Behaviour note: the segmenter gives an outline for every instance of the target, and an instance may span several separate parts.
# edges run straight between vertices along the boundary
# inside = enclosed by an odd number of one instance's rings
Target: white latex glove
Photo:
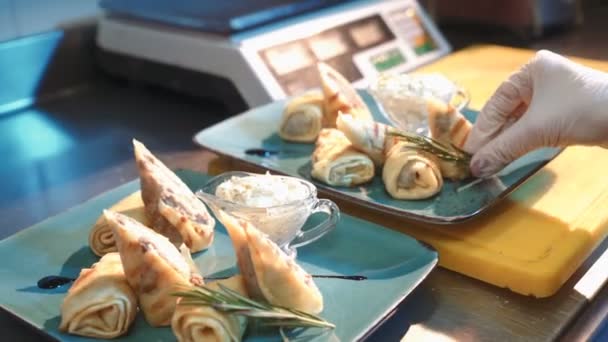
[[[556,147],[576,144],[608,146],[608,74],[579,65],[561,56],[548,51],[539,51],[533,59],[503,82],[483,108],[463,148],[474,155],[471,164],[471,171],[475,176],[486,177],[496,173],[513,160],[537,148],[548,146]]]

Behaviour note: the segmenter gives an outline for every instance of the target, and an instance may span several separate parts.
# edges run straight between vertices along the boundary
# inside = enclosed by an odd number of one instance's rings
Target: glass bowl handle
[[[469,92],[465,89],[461,87],[459,87],[454,94],[451,99],[450,102],[458,111],[462,111],[464,109],[469,105],[471,98]]]
[[[317,240],[329,232],[334,229],[340,217],[340,211],[337,205],[333,201],[326,199],[319,199],[311,210],[311,215],[319,212],[328,214],[328,216],[324,221],[316,226],[300,232],[293,241],[288,244],[290,249],[304,246]]]

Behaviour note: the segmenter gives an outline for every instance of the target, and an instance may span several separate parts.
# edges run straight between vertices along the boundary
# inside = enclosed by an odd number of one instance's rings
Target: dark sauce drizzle
[[[52,276],[46,276],[38,280],[37,284],[38,288],[43,289],[54,289],[72,282],[76,280],[75,279],[67,277],[60,276],[56,276],[50,275]]]
[[[339,275],[312,275],[313,278],[325,278],[340,279],[347,280],[360,281],[368,279],[366,276],[358,275],[345,276]],[[205,280],[218,280],[227,279],[233,276],[222,276],[220,277],[204,277]]]
[[[279,152],[277,151],[264,149],[262,148],[252,148],[244,151],[246,155],[254,155],[262,157],[268,157],[273,156],[279,154]]]
[[[46,276],[37,281],[37,287],[41,289],[54,289],[70,283],[76,280],[68,277],[58,276],[52,276]],[[337,275],[312,275],[313,278],[327,278],[360,281],[368,279],[366,276],[356,275],[347,276]],[[217,280],[226,279],[232,276],[226,276],[222,277],[205,277],[206,280]]]
[[[360,281],[368,279],[366,276],[356,275],[347,276],[333,275],[312,275],[313,278],[329,278],[342,279],[347,280]]]

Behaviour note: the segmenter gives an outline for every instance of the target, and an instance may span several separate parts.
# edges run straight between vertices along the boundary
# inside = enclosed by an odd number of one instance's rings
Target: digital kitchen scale
[[[415,0],[384,1],[278,0],[171,1],[151,0],[102,0],[100,4],[105,13],[100,18],[97,36],[100,65],[109,72],[132,80],[155,83],[195,95],[222,99],[234,113],[302,92],[320,86],[315,63],[322,61],[334,67],[356,86],[362,87],[381,72],[405,72],[450,53],[449,45]]]

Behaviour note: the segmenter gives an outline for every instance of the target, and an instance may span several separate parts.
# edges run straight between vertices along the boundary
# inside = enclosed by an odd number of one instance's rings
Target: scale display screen
[[[316,30],[312,22],[309,28],[315,32],[307,36],[275,45],[262,47],[255,52],[268,69],[270,75],[281,89],[285,96],[292,96],[320,85],[316,64],[320,62],[327,63],[343,75],[350,82],[364,85],[366,80],[372,79],[380,73],[388,72],[393,73],[405,72],[439,57],[448,51],[449,47],[414,1],[392,2],[387,1],[376,7],[370,7],[370,13],[364,14],[345,23],[336,25],[320,32]]]
[[[303,39],[272,47],[259,51],[260,56],[269,67],[273,75],[288,95],[294,95],[311,88],[319,86],[319,81],[316,69],[316,63],[321,61],[330,65],[352,82],[362,78],[362,74],[353,63],[353,56],[368,49],[394,40],[395,36],[379,15],[373,15],[317,34]]]
[[[386,33],[376,20],[373,20],[354,25],[349,30],[350,35],[356,44],[360,48],[364,48],[372,46],[386,40]]]
[[[314,63],[314,59],[304,45],[299,42],[298,42],[274,48],[267,52],[266,56],[269,63],[277,75],[282,76],[303,68],[310,66]]]
[[[418,56],[437,50],[437,44],[436,44],[413,7],[409,7],[403,11],[403,9],[390,12],[388,16],[392,22],[394,27],[399,30],[400,36],[404,37],[406,41]]]
[[[350,48],[349,44],[344,38],[341,32],[335,31],[330,31],[330,32],[311,38],[308,43],[311,49],[314,53],[318,60],[324,61],[343,54],[347,53]]]
[[[389,70],[406,62],[407,60],[406,58],[399,48],[395,48],[388,50],[372,56],[370,60],[373,65],[378,72],[383,72]]]

